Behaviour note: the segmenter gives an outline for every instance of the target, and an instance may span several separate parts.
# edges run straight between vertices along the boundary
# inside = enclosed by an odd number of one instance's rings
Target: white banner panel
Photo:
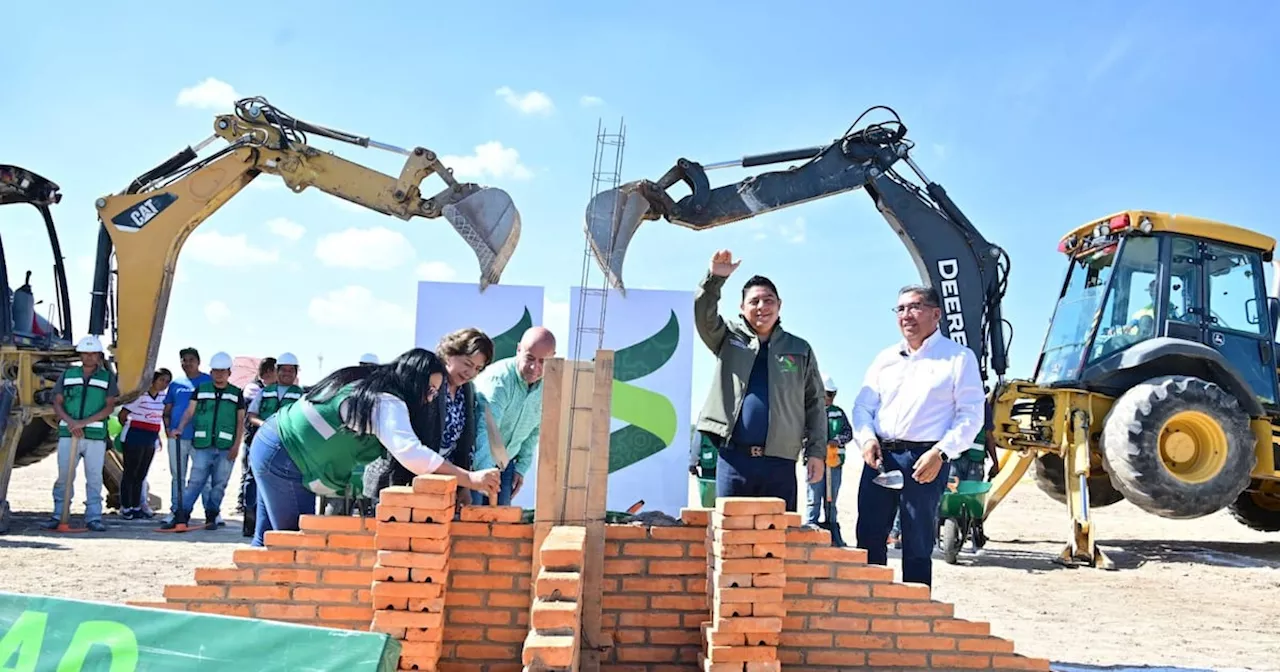
[[[610,471],[607,506],[610,511],[623,511],[642,499],[645,511],[661,511],[676,518],[687,504],[688,460],[689,454],[693,330],[692,317],[693,292],[685,291],[645,290],[631,289],[625,297],[612,289],[607,297],[603,348],[615,351],[610,453]],[[580,288],[570,288],[570,343],[558,353],[567,359],[574,358],[576,331],[580,312],[585,326],[598,327],[602,295],[594,293],[585,297],[586,306],[579,306]],[[578,358],[589,361],[595,354],[599,334],[587,332]],[[512,502],[532,509],[535,485],[529,481]]]
[[[415,345],[434,351],[441,337],[455,330],[470,327],[478,328],[495,341],[495,361],[514,356],[516,347],[524,331],[530,327],[542,324],[544,288],[538,286],[490,285],[482,294],[477,283],[420,282],[418,286]]]

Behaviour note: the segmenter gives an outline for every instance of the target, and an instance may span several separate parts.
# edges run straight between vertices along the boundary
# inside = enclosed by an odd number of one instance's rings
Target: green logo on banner
[[[494,362],[515,356],[518,344],[525,331],[533,326],[531,314],[527,306],[526,306],[520,319],[515,325],[492,339],[494,346]]]
[[[609,469],[610,474],[653,455],[669,446],[676,436],[677,416],[673,403],[663,395],[628,383],[657,371],[669,361],[678,346],[680,334],[679,322],[673,310],[666,325],[655,334],[634,345],[616,351],[614,358],[614,372],[612,412],[614,417],[630,424],[611,433]]]

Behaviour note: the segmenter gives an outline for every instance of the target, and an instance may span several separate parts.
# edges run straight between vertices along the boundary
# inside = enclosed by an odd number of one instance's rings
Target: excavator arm
[[[1003,250],[985,239],[939,185],[928,180],[912,160],[904,126],[893,111],[888,109],[896,121],[877,123],[855,131],[858,121],[841,137],[828,145],[746,157],[740,160],[704,165],[683,158],[657,181],[641,180],[595,195],[587,208],[585,229],[595,259],[613,286],[623,290],[622,268],[626,250],[641,222],[660,219],[698,231],[714,228],[806,202],[862,188],[905,245],[923,279],[938,290],[942,303],[942,326],[950,338],[974,350],[982,367],[982,376],[985,381],[989,364],[1001,381],[1007,368],[1007,351],[1001,307],[1010,263]],[[800,164],[782,171],[765,172],[732,184],[711,188],[706,171],[726,167],[749,167],[801,160]],[[922,189],[894,171],[898,162],[906,163],[926,186]],[[676,183],[684,183],[692,192],[677,201],[667,193]]]
[[[238,100],[233,113],[217,116],[212,137],[186,149],[134,180],[124,192],[96,200],[100,229],[98,240],[89,333],[102,336],[111,324],[112,351],[124,401],[133,398],[147,384],[156,361],[178,257],[189,234],[263,172],[278,176],[295,194],[312,187],[372,210],[402,219],[444,217],[475,251],[481,271],[480,288],[497,283],[519,240],[521,218],[508,194],[499,189],[458,182],[433,151],[420,147],[409,150],[294,119],[259,97]],[[384,174],[308,145],[307,134],[397,153],[407,157],[398,178]],[[445,182],[444,188],[428,198],[421,183],[433,174]],[[205,159],[198,159],[199,151],[220,138],[229,144]]]

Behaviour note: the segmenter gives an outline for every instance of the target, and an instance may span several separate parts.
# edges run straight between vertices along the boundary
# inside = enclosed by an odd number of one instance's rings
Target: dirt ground
[[[1262,535],[1239,525],[1225,512],[1193,521],[1172,521],[1151,516],[1124,502],[1094,511],[1104,549],[1118,565],[1118,571],[1064,568],[1051,561],[1062,548],[1068,528],[1065,508],[1044,495],[1029,480],[1016,488],[987,526],[991,541],[981,556],[963,555],[957,567],[935,560],[935,596],[956,604],[957,617],[989,621],[996,635],[1013,639],[1020,653],[1050,659],[1062,665],[1163,666],[1201,670],[1280,670],[1280,534]],[[122,521],[109,514],[107,533],[55,534],[36,527],[52,507],[50,489],[57,470],[53,459],[16,471],[9,495],[16,516],[9,536],[0,537],[0,561],[5,569],[1,590],[103,601],[158,600],[166,583],[190,583],[194,567],[228,565],[233,551],[246,543],[234,512],[238,465],[221,509],[228,526],[217,531],[169,535],[150,531],[159,523]],[[853,544],[857,478],[851,468],[838,499],[845,538]],[[161,453],[153,464],[149,480],[151,491],[169,504],[167,458]],[[72,513],[81,514],[84,498],[78,495]]]

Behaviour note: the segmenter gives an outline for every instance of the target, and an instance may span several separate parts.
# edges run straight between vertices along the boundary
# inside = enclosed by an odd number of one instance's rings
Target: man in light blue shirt
[[[164,427],[169,438],[169,465],[171,476],[171,496],[170,515],[166,522],[175,518],[185,487],[185,481],[191,473],[191,454],[194,435],[194,423],[188,423],[180,436],[173,432],[186,411],[195,388],[205,382],[213,382],[210,374],[199,371],[201,357],[195,348],[188,347],[180,350],[180,362],[185,378],[174,378],[166,392],[163,416]],[[209,505],[212,501],[212,486],[207,482],[202,494],[206,510],[212,510]],[[217,521],[219,525],[223,525],[220,515]]]
[[[474,380],[478,408],[481,412],[481,422],[485,413],[492,416],[505,449],[507,462],[500,465],[492,453],[488,432],[482,427],[477,430],[473,468],[479,470],[495,467],[503,468],[498,505],[509,505],[513,496],[518,492],[531,465],[537,447],[542,409],[542,380],[545,360],[555,355],[556,343],[554,335],[544,327],[534,326],[524,332],[514,357],[494,362]],[[472,501],[475,505],[488,505],[488,497],[473,490]]]

